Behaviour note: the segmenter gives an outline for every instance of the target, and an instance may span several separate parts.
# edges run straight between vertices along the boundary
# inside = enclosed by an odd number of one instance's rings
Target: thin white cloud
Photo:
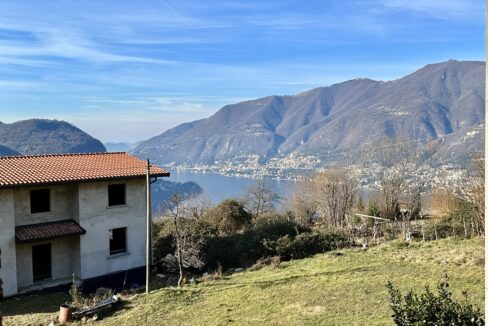
[[[101,45],[92,43],[85,38],[78,34],[55,30],[46,30],[33,34],[37,36],[37,42],[32,43],[20,42],[4,42],[0,44],[0,60],[8,61],[9,58],[15,59],[32,57],[39,58],[53,57],[74,59],[102,63],[114,63],[130,62],[141,63],[164,64],[170,64],[174,63],[173,61],[143,57],[116,54],[101,50]]]
[[[471,19],[474,17],[484,16],[485,10],[485,1],[469,0],[390,0],[382,0],[380,1],[385,7],[400,10],[410,11],[429,15],[438,18],[447,19],[451,19],[455,18],[460,19]]]

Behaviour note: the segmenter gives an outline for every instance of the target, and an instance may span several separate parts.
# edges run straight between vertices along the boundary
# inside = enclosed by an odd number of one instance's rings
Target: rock
[[[192,277],[189,281],[190,284],[195,284],[196,282],[196,281],[194,277]]]
[[[98,295],[104,295],[108,294],[112,292],[112,289],[107,288],[103,287],[99,287],[101,288],[97,288],[95,294]]]
[[[441,260],[440,263],[443,264],[447,264],[449,263],[445,260]]]
[[[93,321],[97,321],[98,319],[98,315],[96,314],[94,314],[92,318]]]
[[[243,268],[235,268],[234,272],[235,271],[236,272],[240,272],[244,270]]]

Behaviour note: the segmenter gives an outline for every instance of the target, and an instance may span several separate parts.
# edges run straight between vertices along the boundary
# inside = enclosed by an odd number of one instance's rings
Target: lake
[[[226,176],[213,173],[195,173],[187,171],[175,171],[170,169],[171,177],[166,180],[176,182],[184,182],[193,181],[202,187],[205,193],[214,203],[218,203],[223,200],[229,198],[240,198],[245,192],[247,188],[255,182],[255,179],[231,176]],[[285,199],[292,193],[295,182],[287,180],[279,180],[267,179],[268,182],[273,191],[275,191],[280,197]],[[279,204],[275,206],[280,206]]]

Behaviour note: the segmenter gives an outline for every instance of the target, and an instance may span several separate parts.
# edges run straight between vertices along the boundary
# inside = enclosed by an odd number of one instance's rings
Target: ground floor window
[[[110,255],[126,252],[127,252],[127,242],[126,237],[127,229],[128,228],[124,227],[123,228],[119,228],[113,229],[110,230]]]
[[[49,242],[48,244],[36,245],[32,246],[32,261],[33,281],[37,282],[49,279],[51,279],[52,275],[52,258],[51,245]]]

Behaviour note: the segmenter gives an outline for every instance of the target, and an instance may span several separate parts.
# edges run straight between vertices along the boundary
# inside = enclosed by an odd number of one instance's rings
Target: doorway
[[[51,243],[45,244],[32,246],[32,259],[33,281],[36,282],[42,281],[44,280],[51,279],[52,275],[52,266]]]

